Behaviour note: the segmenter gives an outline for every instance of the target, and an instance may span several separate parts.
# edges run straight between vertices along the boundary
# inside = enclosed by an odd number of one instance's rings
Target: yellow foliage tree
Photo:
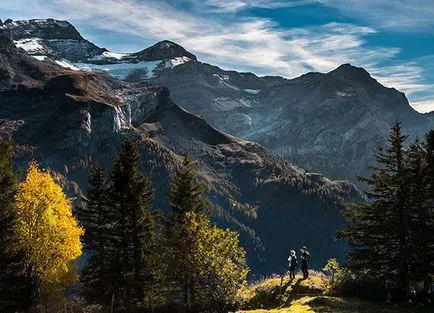
[[[25,252],[28,265],[26,269],[27,274],[38,278],[45,283],[59,283],[70,269],[70,262],[78,258],[82,253],[82,247],[80,239],[84,232],[72,214],[71,205],[61,187],[56,183],[48,172],[39,169],[36,162],[30,162],[25,180],[21,183],[16,197],[17,201],[16,209],[17,223],[15,229],[18,238],[17,249]]]

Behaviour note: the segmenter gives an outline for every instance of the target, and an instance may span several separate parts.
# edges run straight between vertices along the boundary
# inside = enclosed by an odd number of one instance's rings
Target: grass
[[[426,313],[430,312],[429,309],[424,310],[411,307],[404,307],[396,305],[375,303],[349,298],[341,298],[321,296],[306,296],[296,300],[293,300],[289,306],[281,308],[268,310],[260,309],[241,311],[238,313]]]
[[[311,272],[309,278],[305,280],[298,274],[294,280],[289,280],[288,276],[283,277],[277,276],[271,277],[247,286],[240,295],[243,310],[237,313],[426,313],[431,312],[430,309],[418,309],[412,306],[370,302],[353,298],[343,298],[327,296],[330,286],[328,278],[322,272]]]
[[[301,275],[297,275],[295,279],[290,280],[288,276],[275,276],[255,283],[248,286],[241,292],[240,296],[243,308],[250,309],[258,308],[263,309],[271,309],[283,306],[287,306],[294,300],[303,296],[323,295],[329,287],[329,282],[326,276],[321,273],[311,271],[309,278],[304,280]]]

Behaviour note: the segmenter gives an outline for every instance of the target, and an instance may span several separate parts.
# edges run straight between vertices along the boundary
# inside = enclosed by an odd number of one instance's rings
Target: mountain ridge
[[[189,112],[175,104],[167,88],[154,86],[144,82],[135,83],[118,80],[104,73],[92,73],[64,68],[53,62],[41,61],[30,57],[6,39],[4,45],[9,53],[0,53],[1,63],[7,65],[9,75],[0,77],[0,117],[0,137],[14,139],[17,166],[23,168],[29,160],[35,159],[45,168],[50,168],[70,196],[78,196],[86,189],[89,166],[98,160],[109,168],[124,139],[131,138],[138,143],[143,156],[141,167],[153,177],[153,183],[157,186],[156,207],[167,208],[166,193],[171,173],[181,164],[183,154],[190,154],[197,165],[200,177],[212,202],[219,208],[213,217],[221,226],[239,230],[241,240],[248,253],[249,263],[255,275],[263,275],[281,270],[282,260],[290,246],[299,244],[300,239],[316,250],[317,259],[312,263],[319,267],[323,259],[333,256],[343,256],[346,245],[334,243],[333,234],[341,221],[337,212],[346,201],[363,198],[356,187],[347,181],[333,181],[319,174],[308,173],[258,144],[233,137],[222,132],[207,123],[205,119]],[[26,72],[30,68],[38,75],[32,77]],[[290,236],[295,231],[300,237]],[[322,221],[319,225],[310,221]]]
[[[147,82],[155,85],[168,87],[175,102],[192,113],[205,117],[210,124],[236,137],[257,142],[310,171],[320,172],[336,179],[349,179],[357,184],[356,176],[368,174],[367,165],[375,162],[373,156],[378,148],[383,145],[390,125],[396,120],[401,120],[411,138],[421,137],[434,123],[432,116],[418,113],[409,104],[405,95],[394,88],[384,87],[364,69],[346,63],[327,73],[308,73],[292,79],[269,76],[259,77],[252,73],[242,73],[224,70],[210,64],[199,62],[195,56],[179,45],[168,41],[162,41],[146,49],[141,60],[134,53],[118,54],[106,50],[81,63],[65,64],[72,68],[96,72],[106,72],[119,79],[134,82]],[[172,43],[178,53],[157,57],[149,57],[150,53]],[[148,60],[164,57],[172,57],[182,54],[191,55],[155,61]],[[31,55],[35,53],[27,51]]]

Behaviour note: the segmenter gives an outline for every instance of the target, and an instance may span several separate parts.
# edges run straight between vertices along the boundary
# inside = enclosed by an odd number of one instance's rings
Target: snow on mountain
[[[55,63],[63,67],[68,68],[74,70],[80,70],[78,69],[80,68],[76,67],[65,60],[55,60]]]
[[[26,39],[15,40],[14,43],[18,49],[19,48],[24,49],[27,53],[31,54],[42,53],[44,52],[44,48],[42,44],[41,43],[41,39],[39,38],[24,38]]]
[[[129,56],[129,54],[125,53],[119,53],[107,51],[106,51],[102,53],[102,57],[103,56],[106,58],[113,58],[119,60],[127,56]]]
[[[178,57],[173,59],[165,60],[131,62],[122,61],[124,57],[130,55],[126,54],[121,54],[106,52],[105,57],[111,57],[115,56],[121,61],[109,64],[81,63],[73,63],[73,66],[79,69],[91,72],[106,72],[119,79],[131,81],[135,81],[146,80],[154,77],[159,70],[170,69],[185,63],[191,61],[188,57]]]
[[[40,60],[51,60],[62,66],[70,69],[97,72],[107,72],[117,78],[132,81],[148,80],[154,77],[158,71],[169,69],[196,60],[196,57],[177,44],[169,41],[162,41],[137,53],[123,53],[113,52],[97,46],[83,38],[70,22],[51,19],[34,19],[17,21],[7,20],[0,28],[8,32],[17,48],[21,48],[28,54]]]

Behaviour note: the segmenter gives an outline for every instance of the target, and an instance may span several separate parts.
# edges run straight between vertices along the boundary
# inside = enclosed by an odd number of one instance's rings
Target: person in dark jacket
[[[289,266],[289,273],[290,279],[295,279],[295,271],[298,261],[297,263],[297,258],[295,250],[291,250],[288,258]]]
[[[301,267],[303,275],[303,279],[307,279],[309,275],[308,270],[308,265],[310,261],[310,254],[306,246],[303,246],[300,250],[301,254],[301,256],[300,254],[302,264]]]

